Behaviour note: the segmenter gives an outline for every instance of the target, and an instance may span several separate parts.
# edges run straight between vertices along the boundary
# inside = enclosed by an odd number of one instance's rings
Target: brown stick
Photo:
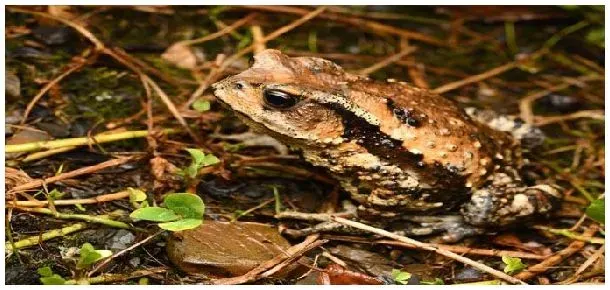
[[[537,126],[542,126],[554,123],[576,119],[585,118],[589,118],[603,121],[605,118],[604,114],[604,110],[582,110],[570,114],[558,116],[534,116],[534,124]]]
[[[415,51],[417,49],[414,47],[407,47],[398,53],[390,56],[375,64],[367,68],[365,68],[359,71],[358,74],[363,75],[368,75],[395,62],[399,61],[401,58]]]
[[[36,188],[41,186],[44,184],[50,184],[59,181],[71,178],[78,176],[95,172],[105,168],[120,165],[132,160],[134,158],[128,157],[122,158],[113,159],[91,166],[80,168],[76,170],[70,172],[62,173],[62,174],[44,179],[39,179],[14,187],[9,191],[14,193]]]
[[[590,80],[600,79],[600,76],[583,76],[575,79],[577,81],[567,81],[544,90],[535,92],[524,97],[520,98],[519,109],[520,107],[520,115],[521,119],[530,124],[534,124],[534,114],[532,109],[532,105],[536,100],[549,94],[555,92],[563,90],[569,87],[577,84],[583,82],[592,81]]]
[[[450,251],[455,253],[468,255],[491,256],[501,257],[506,256],[537,260],[543,260],[549,257],[520,251],[501,250],[489,249],[473,248],[464,246],[443,244],[429,243],[432,246]],[[325,235],[322,237],[331,240],[338,240],[356,243],[362,243],[379,244],[395,246],[411,249],[419,249],[415,245],[393,240],[370,240],[362,238],[355,238],[351,236],[327,236]]]
[[[373,227],[357,222],[338,217],[331,217],[332,220],[349,226],[390,238],[409,244],[413,245],[420,249],[431,251],[463,263],[464,264],[468,265],[514,284],[526,284],[526,283],[516,278],[510,276],[502,272],[492,268],[486,265],[456,254],[450,251],[436,247],[430,244],[425,243],[403,236],[392,233],[385,230]]]
[[[531,279],[535,277],[539,274],[543,273],[553,266],[558,264],[567,258],[571,256],[577,252],[584,247],[587,243],[579,240],[575,240],[566,248],[558,252],[554,255],[550,257],[538,264],[531,266],[524,271],[519,273],[514,277],[521,280],[527,280]],[[592,237],[598,230],[598,226],[595,224],[593,224],[584,231],[583,236]]]
[[[275,266],[282,265],[284,261],[293,260],[301,256],[306,252],[326,242],[325,240],[317,240],[319,235],[309,235],[304,241],[287,249],[285,253],[279,255],[265,262],[243,275],[237,277],[217,279],[212,281],[213,284],[218,285],[231,285],[242,284],[253,281],[261,277],[264,272],[275,269]]]

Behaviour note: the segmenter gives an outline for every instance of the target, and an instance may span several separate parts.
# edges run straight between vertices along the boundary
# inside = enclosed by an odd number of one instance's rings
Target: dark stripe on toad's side
[[[397,164],[400,168],[419,173],[419,178],[435,187],[449,189],[464,189],[465,178],[449,166],[444,166],[438,163],[432,164],[426,164],[422,161],[424,155],[411,152],[402,146],[403,141],[395,139],[383,132],[378,125],[372,124],[336,103],[321,103],[325,106],[334,111],[341,116],[344,127],[344,131],[342,137],[349,140],[355,140],[355,142],[363,147],[370,153],[393,164]]]
[[[383,159],[392,160],[397,163],[404,164],[411,164],[414,166],[423,159],[423,155],[407,151],[402,146],[402,141],[393,138],[381,131],[379,126],[371,124],[363,118],[335,103],[327,103],[323,104],[336,112],[341,116],[344,127],[344,131],[342,137],[349,140],[355,140],[356,143],[362,146],[370,153]]]

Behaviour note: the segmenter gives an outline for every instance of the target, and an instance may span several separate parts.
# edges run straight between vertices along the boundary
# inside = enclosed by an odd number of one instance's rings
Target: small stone
[[[73,35],[71,29],[65,26],[41,26],[32,30],[33,36],[44,43],[48,45],[58,45],[63,44],[67,42],[71,39]]]
[[[5,75],[5,91],[8,97],[19,97],[21,88],[20,85],[20,79],[14,74],[8,71]]]
[[[468,282],[479,281],[483,279],[484,279],[484,274],[480,271],[474,268],[470,267],[466,267],[456,272],[455,276],[455,280],[461,282]]]
[[[131,245],[135,240],[135,235],[129,231],[124,229],[119,229],[112,237],[110,241],[111,245],[110,246],[110,250],[114,252],[117,252],[125,249]]]
[[[135,257],[131,259],[130,258],[129,263],[130,265],[135,268],[139,266],[141,262],[140,258],[139,257]]]

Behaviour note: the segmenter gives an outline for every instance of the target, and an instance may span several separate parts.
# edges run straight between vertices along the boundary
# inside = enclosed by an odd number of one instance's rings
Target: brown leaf
[[[331,264],[325,268],[325,271],[320,273],[318,277],[318,284],[325,285],[382,285],[383,283],[379,280],[375,278],[359,272],[348,270],[338,264]]]
[[[188,46],[178,43],[176,43],[171,46],[162,54],[162,58],[180,68],[189,69],[194,69],[197,64],[197,58],[195,54],[192,49]]]
[[[14,194],[10,194],[9,191],[14,187],[31,182],[33,179],[25,172],[19,169],[9,167],[5,167],[5,194],[6,192],[5,199],[7,200],[11,200],[14,198]]]
[[[281,236],[276,229],[264,224],[240,222],[231,223],[212,221],[205,221],[201,226],[195,229],[174,233],[168,243],[168,255],[171,261],[185,272],[193,274],[197,273],[220,277],[243,275],[260,264],[277,256],[290,247],[290,243]]]

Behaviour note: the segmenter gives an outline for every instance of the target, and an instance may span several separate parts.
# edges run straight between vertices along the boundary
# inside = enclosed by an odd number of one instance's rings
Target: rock
[[[196,229],[177,232],[173,233],[168,242],[167,251],[170,260],[183,271],[193,274],[204,274],[209,276],[222,277],[243,275],[260,264],[282,254],[291,244],[281,236],[276,229],[265,224],[238,222],[232,223],[212,221],[205,221],[202,225]]]
[[[484,279],[485,277],[484,273],[474,268],[467,266],[460,270],[455,274],[455,278],[454,278],[456,283],[464,283],[480,281]]]
[[[132,267],[137,268],[141,263],[141,259],[139,257],[135,257],[131,259],[130,258],[129,263]]]
[[[30,47],[23,46],[7,52],[7,58],[15,58],[28,59],[47,60],[51,58],[52,56],[48,53],[32,47]]]
[[[14,74],[8,71],[5,75],[5,90],[7,97],[19,97],[21,88],[20,85],[20,79]]]
[[[65,26],[41,26],[32,30],[33,36],[44,43],[48,45],[58,45],[63,44],[69,41],[73,36],[72,29]]]
[[[110,245],[109,248],[113,253],[123,250],[130,246],[130,245],[134,243],[135,239],[135,238],[134,234],[127,230],[123,229],[120,229],[116,231],[116,232],[111,238],[109,242]]]

